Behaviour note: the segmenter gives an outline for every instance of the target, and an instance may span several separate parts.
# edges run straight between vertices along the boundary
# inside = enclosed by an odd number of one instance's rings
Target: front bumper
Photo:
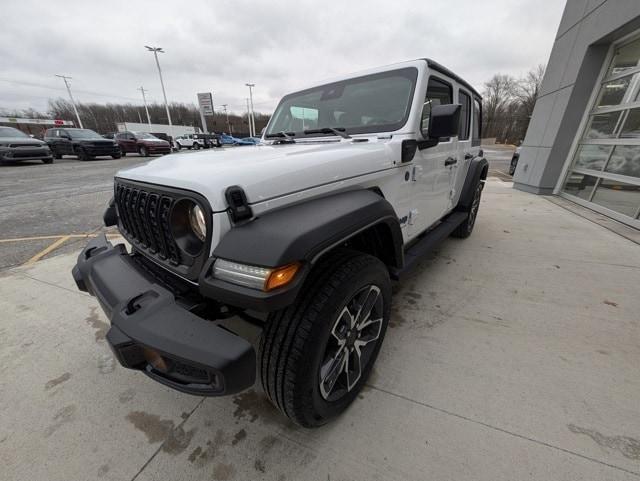
[[[107,334],[107,340],[117,359],[125,367],[139,370],[155,380],[180,391],[196,395],[215,396],[233,394],[252,386],[255,380],[256,364],[256,352],[248,341],[194,314],[179,304],[171,292],[140,271],[122,244],[114,246],[103,235],[91,240],[80,255],[72,273],[78,288],[95,296],[111,321],[111,327]],[[158,355],[163,363],[154,362]]]
[[[52,159],[51,151],[47,148],[38,147],[30,148],[26,148],[9,148],[0,150],[0,160],[13,161],[40,160],[45,160]]]
[[[116,156],[121,154],[120,148],[118,145],[110,146],[101,146],[85,145],[83,147],[86,153],[91,156]]]

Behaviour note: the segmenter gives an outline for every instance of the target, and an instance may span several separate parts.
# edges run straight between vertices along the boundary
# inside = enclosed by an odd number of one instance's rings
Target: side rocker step
[[[405,251],[405,259],[404,266],[400,269],[394,268],[390,269],[390,277],[394,280],[398,280],[409,271],[422,259],[424,255],[430,252],[452,233],[460,224],[466,220],[467,216],[467,212],[454,212],[445,219],[436,227],[424,235],[425,236],[413,244]]]

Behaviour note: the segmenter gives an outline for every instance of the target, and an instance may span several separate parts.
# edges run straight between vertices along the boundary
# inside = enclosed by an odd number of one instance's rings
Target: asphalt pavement
[[[68,156],[49,165],[45,165],[40,162],[28,162],[0,165],[0,270],[56,255],[77,251],[86,240],[83,236],[104,230],[102,216],[108,202],[112,195],[113,177],[118,170],[147,162],[152,158],[142,158],[134,153],[120,159],[104,158],[83,162]],[[490,163],[490,175],[506,180],[511,178],[506,174],[514,147],[497,145],[484,147],[485,155]]]

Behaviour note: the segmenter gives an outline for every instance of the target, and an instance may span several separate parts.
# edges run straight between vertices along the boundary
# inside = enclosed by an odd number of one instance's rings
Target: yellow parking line
[[[23,265],[27,266],[31,265],[35,263],[45,256],[59,247],[64,243],[72,237],[68,235],[69,236],[64,236],[60,238],[38,253],[25,262]]]
[[[39,240],[58,239],[65,237],[72,238],[86,238],[95,237],[99,234],[71,234],[67,235],[60,235],[38,236],[18,238],[0,239],[0,243],[22,242]],[[106,237],[120,237],[120,234],[116,233],[108,233]]]

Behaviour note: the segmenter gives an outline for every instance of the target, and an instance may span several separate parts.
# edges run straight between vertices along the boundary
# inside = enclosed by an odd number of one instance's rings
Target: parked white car
[[[181,150],[182,148],[193,149],[197,150],[204,147],[204,140],[197,138],[197,134],[185,134],[175,138],[176,149]]]
[[[203,396],[232,395],[253,385],[258,371],[265,392],[281,412],[303,427],[317,427],[340,415],[357,397],[375,363],[391,314],[391,281],[399,278],[449,235],[465,239],[474,228],[488,166],[480,146],[481,97],[466,81],[434,61],[421,59],[338,78],[283,97],[270,120],[260,145],[249,149],[232,149],[199,155],[176,154],[119,172],[115,179],[115,197],[104,216],[106,225],[116,225],[132,247],[111,244],[104,236],[89,241],[72,272],[79,288],[96,296],[112,323],[106,338],[121,364],[180,391]],[[221,328],[217,321],[237,316],[263,328],[258,354],[230,320]]]

